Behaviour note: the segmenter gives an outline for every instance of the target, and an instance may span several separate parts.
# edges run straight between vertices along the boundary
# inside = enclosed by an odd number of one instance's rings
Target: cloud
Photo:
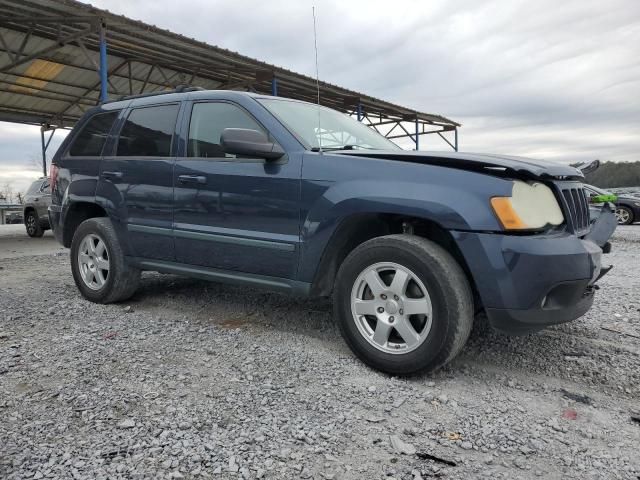
[[[319,68],[321,79],[418,110],[445,115],[463,124],[459,142],[462,150],[538,156],[565,162],[597,158],[621,162],[640,159],[640,4],[637,0],[565,0],[542,0],[432,1],[388,0],[313,0],[292,2],[288,0],[217,2],[195,0],[186,9],[182,3],[162,0],[131,2],[127,0],[99,0],[94,5],[311,76],[315,75],[311,6],[315,3],[318,23]],[[16,133],[28,127],[11,127],[12,136],[7,137],[5,124],[0,125],[0,166],[23,159],[31,152],[38,152],[39,132]],[[437,137],[423,137],[420,148],[443,149],[449,148]]]
[[[0,122],[0,188],[9,183],[16,192],[25,192],[32,182],[43,175],[41,164],[41,140],[39,127]],[[65,130],[57,130],[47,150],[48,163],[62,141],[69,132]]]

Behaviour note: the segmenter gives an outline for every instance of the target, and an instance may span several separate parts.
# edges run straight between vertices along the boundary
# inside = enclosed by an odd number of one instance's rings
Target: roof
[[[209,89],[243,90],[266,94],[272,93],[273,79],[277,79],[277,95],[312,102],[317,100],[316,79],[166,30],[73,0],[3,0],[0,15],[0,121],[67,126],[73,125],[85,111],[98,103],[100,90],[99,66],[100,30],[106,31],[107,49],[108,93],[110,98],[173,88],[178,85],[194,85]],[[459,124],[440,115],[425,113],[321,81],[319,87],[322,104],[354,115],[359,104],[366,123],[380,126],[419,121],[420,133],[455,130]],[[399,130],[401,136],[410,136],[405,127]]]

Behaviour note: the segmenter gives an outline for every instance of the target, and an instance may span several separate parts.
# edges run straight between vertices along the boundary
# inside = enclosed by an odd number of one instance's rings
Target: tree
[[[43,159],[41,153],[38,153],[34,152],[29,155],[29,157],[33,163],[37,166],[39,171],[43,173]]]
[[[631,187],[640,187],[640,161],[636,162],[603,162],[598,169],[586,176],[586,182],[602,188]]]
[[[11,182],[6,182],[2,188],[0,188],[0,198],[5,200],[8,203],[13,203],[14,201],[14,194],[13,187]]]

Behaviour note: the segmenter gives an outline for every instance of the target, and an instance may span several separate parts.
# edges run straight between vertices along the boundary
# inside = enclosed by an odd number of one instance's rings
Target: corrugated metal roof
[[[70,126],[90,107],[98,103],[100,84],[98,73],[100,24],[106,27],[108,46],[109,97],[114,97],[171,88],[181,84],[199,86],[209,89],[231,89],[270,93],[272,79],[277,77],[278,95],[312,102],[316,100],[316,79],[215,46],[73,0],[3,0],[0,15],[0,120],[63,126]],[[422,134],[435,127],[443,131],[454,130],[459,124],[440,115],[424,113],[324,82],[320,82],[321,104],[352,114],[358,102],[370,123],[379,124],[378,128],[404,121],[419,122]]]

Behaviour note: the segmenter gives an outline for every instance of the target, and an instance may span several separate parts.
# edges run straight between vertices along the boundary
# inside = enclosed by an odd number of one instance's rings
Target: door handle
[[[102,173],[102,177],[106,179],[120,179],[123,177],[123,173],[118,171],[103,171]]]
[[[179,183],[184,184],[191,183],[206,184],[206,178],[207,177],[203,176],[179,175],[178,178]]]

